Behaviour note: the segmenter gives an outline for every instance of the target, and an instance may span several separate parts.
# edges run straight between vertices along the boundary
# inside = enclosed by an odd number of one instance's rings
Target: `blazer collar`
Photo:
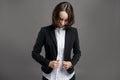
[[[53,30],[57,28],[55,24],[54,26],[53,23],[50,27],[52,28],[50,29],[54,29]],[[63,28],[66,30],[70,29],[70,26],[68,26]]]
[[[50,33],[49,33],[52,38],[53,42],[57,48],[57,43],[55,35],[55,31],[56,27],[53,25],[51,25],[50,28],[51,28]],[[67,40],[70,36],[69,35],[69,31],[70,27],[63,28],[65,29],[65,45],[66,47]]]

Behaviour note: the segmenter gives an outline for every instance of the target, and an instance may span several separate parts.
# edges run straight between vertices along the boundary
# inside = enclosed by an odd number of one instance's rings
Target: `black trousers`
[[[42,80],[49,80],[47,79],[43,76],[42,75]],[[70,79],[71,80],[75,80],[75,75]]]

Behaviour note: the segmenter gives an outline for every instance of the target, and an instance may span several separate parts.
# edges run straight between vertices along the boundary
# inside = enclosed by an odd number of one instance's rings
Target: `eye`
[[[59,20],[63,21],[65,19],[59,18]]]
[[[69,19],[65,19],[59,18],[60,21],[64,21],[67,22],[68,20]]]
[[[66,23],[68,20],[65,20]]]

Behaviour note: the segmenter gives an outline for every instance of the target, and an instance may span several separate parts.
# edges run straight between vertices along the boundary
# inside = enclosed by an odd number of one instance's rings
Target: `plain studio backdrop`
[[[76,23],[72,26],[77,28],[78,30],[82,55],[79,62],[78,63],[75,67],[76,74],[77,80],[120,80],[120,0],[66,0],[68,1],[72,4],[74,9],[75,15],[75,19]],[[39,31],[41,27],[46,26],[51,24],[51,18],[54,7],[60,2],[65,0],[0,0],[0,80],[41,80],[42,73],[41,70],[41,65],[34,60],[33,60],[31,56],[31,52]],[[44,55],[44,50],[43,48],[42,54]]]

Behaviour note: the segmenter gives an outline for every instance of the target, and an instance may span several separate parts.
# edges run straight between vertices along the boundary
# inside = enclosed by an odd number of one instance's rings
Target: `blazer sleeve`
[[[41,29],[36,40],[36,42],[33,48],[32,55],[33,59],[34,59],[38,62],[43,66],[47,68],[48,68],[49,63],[50,61],[45,58],[41,55],[40,55],[43,44],[44,46],[45,40],[44,41],[45,37],[45,30],[46,29],[42,28]]]
[[[75,65],[78,61],[80,59],[81,53],[80,49],[79,42],[78,32],[76,28],[75,29],[75,40],[73,46],[73,56],[71,61],[72,65],[72,66],[76,66]]]

